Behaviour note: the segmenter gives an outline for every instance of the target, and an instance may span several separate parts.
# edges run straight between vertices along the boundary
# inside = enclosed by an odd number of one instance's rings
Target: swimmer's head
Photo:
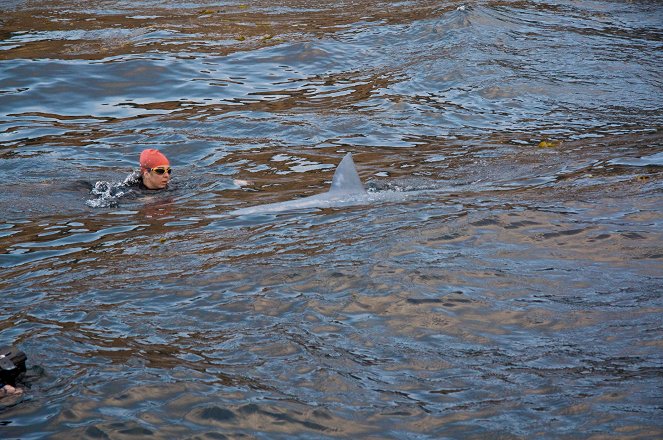
[[[149,189],[162,189],[167,186],[171,176],[172,171],[170,167],[169,162],[165,155],[156,149],[146,149],[141,152],[140,159],[140,169],[144,185]]]

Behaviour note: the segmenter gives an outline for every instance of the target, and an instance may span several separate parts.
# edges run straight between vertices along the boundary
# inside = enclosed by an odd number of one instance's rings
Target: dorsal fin
[[[365,189],[360,179],[352,158],[352,154],[348,152],[339,164],[334,174],[329,192],[342,193],[365,193]]]

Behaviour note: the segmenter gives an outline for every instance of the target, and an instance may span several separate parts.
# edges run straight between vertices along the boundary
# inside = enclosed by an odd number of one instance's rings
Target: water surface
[[[45,368],[20,400],[0,402],[1,438],[450,438],[652,439],[661,438],[663,267],[661,6],[653,1],[336,2],[332,7],[312,2],[109,2],[1,2],[0,53],[0,343],[15,343],[28,353],[30,364]],[[335,165],[349,150],[369,191],[385,196],[368,205],[235,217],[223,214],[248,206],[294,199],[328,190]],[[172,189],[98,208],[87,206],[91,182],[119,182],[134,168],[142,148],[161,148],[175,169]]]

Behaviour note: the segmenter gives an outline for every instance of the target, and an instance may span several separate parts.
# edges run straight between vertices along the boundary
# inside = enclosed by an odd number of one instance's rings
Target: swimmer
[[[140,168],[140,177],[142,185],[146,188],[152,190],[159,190],[167,187],[171,177],[172,170],[165,155],[156,149],[146,149],[141,152],[139,160]]]
[[[15,396],[23,394],[23,388],[16,386],[17,378],[26,371],[25,363],[27,357],[23,352],[12,346],[2,346],[0,349],[0,399],[10,396]]]
[[[172,172],[168,158],[157,149],[146,149],[141,152],[139,159],[139,169],[132,172],[123,180],[118,182],[98,181],[93,185],[83,182],[88,188],[93,198],[85,201],[86,205],[95,208],[112,207],[117,206],[121,199],[134,199],[150,193],[162,190],[169,191],[174,190],[170,184]],[[251,181],[234,179],[233,184],[240,189],[253,184]]]
[[[145,191],[164,190],[168,187],[171,177],[172,170],[168,160],[165,155],[156,149],[146,149],[141,152],[139,159],[139,169],[133,172],[120,182],[97,181],[90,189],[90,193],[94,198],[86,201],[87,205],[93,208],[118,206],[117,205],[120,198],[135,198]]]

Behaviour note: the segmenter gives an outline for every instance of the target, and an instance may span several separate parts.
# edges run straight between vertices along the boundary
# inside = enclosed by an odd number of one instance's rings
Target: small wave
[[[409,192],[431,190],[437,189],[437,185],[424,179],[418,178],[402,178],[402,179],[386,181],[378,180],[371,180],[366,183],[366,189],[368,193],[389,192]]]
[[[612,165],[631,166],[636,167],[659,166],[663,166],[663,151],[652,155],[639,157],[638,158],[622,157],[613,159],[607,162]]]

